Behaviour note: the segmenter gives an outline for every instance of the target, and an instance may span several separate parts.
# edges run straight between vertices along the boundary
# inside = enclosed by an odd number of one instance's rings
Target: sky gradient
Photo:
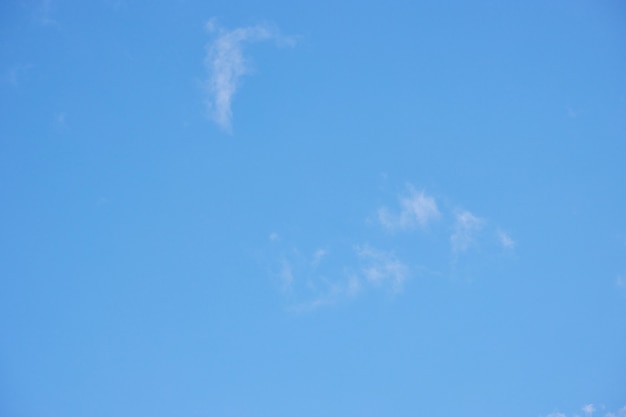
[[[291,3],[282,1],[172,2],[17,0],[0,4],[0,415],[12,417],[207,416],[393,416],[626,417],[626,5],[620,1],[444,2]]]

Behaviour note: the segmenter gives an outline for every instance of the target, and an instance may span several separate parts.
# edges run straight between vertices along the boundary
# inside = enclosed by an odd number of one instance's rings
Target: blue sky
[[[441,2],[230,2],[97,0],[90,2],[22,0],[2,2],[0,14],[0,416],[64,416],[398,416],[625,417],[626,411],[626,6],[621,1]]]

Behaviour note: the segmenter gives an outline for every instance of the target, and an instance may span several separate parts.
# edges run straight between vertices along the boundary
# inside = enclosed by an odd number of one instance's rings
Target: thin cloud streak
[[[402,291],[404,283],[408,277],[409,273],[409,269],[407,265],[400,261],[396,256],[391,253],[374,249],[368,246],[359,246],[354,249],[363,265],[360,272],[366,281],[376,286],[388,285],[395,294]]]
[[[206,28],[209,32],[217,32],[216,38],[208,45],[205,64],[209,74],[205,84],[207,95],[207,105],[210,117],[225,131],[231,132],[232,126],[232,101],[239,87],[241,77],[250,72],[249,62],[243,55],[243,45],[247,42],[258,42],[268,40],[273,40],[286,44],[293,45],[293,39],[281,36],[277,30],[261,25],[237,28],[232,30],[227,30],[218,27],[214,19],[207,21]]]
[[[425,194],[423,191],[418,192],[410,185],[408,195],[400,198],[401,211],[397,214],[390,213],[386,207],[378,209],[378,218],[380,222],[386,229],[391,231],[413,229],[416,225],[423,228],[433,221],[438,219],[441,215],[434,198]]]
[[[289,307],[290,311],[298,313],[309,312],[313,311],[323,306],[335,303],[341,296],[347,294],[347,288],[340,283],[334,283],[329,286],[326,292],[319,294],[311,300],[293,305]]]
[[[279,257],[274,268],[277,285],[290,301],[289,310],[295,312],[311,312],[323,306],[331,305],[344,300],[353,299],[365,291],[370,290],[395,294],[402,292],[411,272],[409,266],[391,252],[377,249],[366,244],[353,246],[347,254],[349,256],[338,263],[331,259],[326,259],[332,251],[325,249],[318,249],[306,255],[296,247],[291,247]]]
[[[327,250],[321,248],[317,250],[316,250],[313,256],[312,262],[311,262],[313,267],[317,267],[319,265],[323,258],[327,256],[328,252]]]
[[[280,271],[278,275],[281,285],[282,290],[286,292],[291,290],[293,286],[293,282],[294,280],[292,268],[291,264],[288,261],[284,260],[281,263]]]
[[[442,213],[434,198],[408,185],[408,192],[399,197],[399,208],[392,214],[385,208],[379,209],[378,226],[371,236],[357,240],[344,239],[342,243],[315,245],[304,251],[282,239],[277,232],[269,233],[269,240],[276,253],[272,271],[290,303],[289,311],[311,311],[326,305],[338,303],[371,292],[394,294],[402,293],[410,278],[425,275],[441,275],[432,268],[421,265],[425,257],[434,255],[426,251],[423,255],[420,251],[402,252],[403,260],[396,256],[397,250],[403,249],[395,244],[411,242],[411,237],[403,236],[398,240],[384,232],[400,230],[414,233],[413,228],[424,229],[444,217],[443,227],[433,227],[427,237],[419,236],[419,245],[432,244],[435,251],[452,252],[451,268],[455,270],[459,262],[469,257],[460,255],[479,245],[487,255],[499,246],[512,251],[517,244],[505,231],[467,210],[448,210],[444,204]],[[435,270],[441,269],[442,265],[436,265]],[[446,250],[446,239],[450,240]]]
[[[475,236],[483,227],[485,222],[482,218],[477,217],[467,210],[456,212],[455,217],[455,222],[454,231],[450,238],[452,248],[454,252],[463,252],[468,250],[475,241]]]
[[[591,416],[596,410],[593,404],[588,404],[584,406],[583,405],[582,410],[587,416]]]
[[[503,248],[508,249],[514,249],[516,245],[516,242],[505,232],[499,229],[498,229],[496,233],[496,234],[498,241]]]
[[[603,404],[597,407],[593,404],[590,403],[583,406],[581,409],[585,416],[591,417],[597,412],[605,417],[626,417],[626,406],[622,407],[622,408],[615,412],[610,412],[612,411],[605,412],[606,407]],[[581,415],[576,413],[571,415],[566,414],[561,412],[552,412],[544,417],[578,417]]]
[[[27,78],[28,73],[32,68],[34,66],[30,65],[18,64],[6,70],[2,77],[2,81],[16,88],[20,86],[25,78]]]

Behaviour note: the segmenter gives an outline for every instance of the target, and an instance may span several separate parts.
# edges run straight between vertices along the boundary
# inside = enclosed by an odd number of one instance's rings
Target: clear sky
[[[626,3],[617,0],[288,2],[283,0],[253,1],[9,0],[0,2],[0,415],[10,417],[213,417],[405,416],[626,417]]]

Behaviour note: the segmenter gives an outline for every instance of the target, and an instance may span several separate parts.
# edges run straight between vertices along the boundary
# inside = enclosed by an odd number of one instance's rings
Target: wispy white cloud
[[[312,265],[315,267],[320,264],[320,263],[324,257],[328,254],[328,250],[320,248],[315,251],[312,258]]]
[[[54,114],[53,121],[54,128],[58,131],[62,132],[66,130],[69,126],[68,125],[68,118],[66,113],[64,112],[59,112]]]
[[[567,114],[568,117],[573,119],[574,118],[578,117],[579,113],[576,109],[570,106],[567,106],[566,110]]]
[[[591,416],[596,410],[593,404],[587,404],[582,407],[582,410],[587,416]]]
[[[341,296],[345,294],[345,287],[338,283],[334,283],[327,288],[327,291],[317,294],[314,298],[304,301],[299,302],[290,306],[289,310],[296,313],[309,312],[313,311],[323,306],[336,303]]]
[[[18,64],[7,69],[2,76],[2,80],[6,83],[11,85],[14,87],[19,87],[23,80],[27,76],[28,72],[32,67],[32,65]]]
[[[286,260],[282,260],[279,271],[278,275],[280,282],[281,289],[284,291],[288,291],[292,289],[293,285],[294,279],[291,263]]]
[[[607,409],[603,404],[597,407],[594,404],[590,403],[585,405],[581,409],[585,416],[591,416],[597,412],[604,413],[604,417],[626,417],[626,406],[615,412],[610,411],[606,412],[602,411]],[[545,417],[567,417],[569,415],[561,412],[554,412],[546,415]],[[580,417],[576,413],[571,415],[571,417]]]
[[[36,22],[43,26],[59,27],[59,23],[53,16],[53,11],[56,6],[52,0],[40,0],[36,6],[34,11],[34,15]]]
[[[274,40],[283,44],[294,44],[293,39],[281,35],[276,29],[263,25],[258,25],[227,30],[218,26],[214,18],[206,23],[206,29],[211,33],[215,33],[215,39],[208,45],[205,63],[209,74],[205,86],[207,94],[207,104],[210,116],[224,131],[230,131],[232,122],[232,100],[239,87],[241,77],[250,72],[250,65],[243,53],[243,47],[245,43]]]
[[[390,231],[411,229],[416,226],[425,227],[433,221],[438,219],[441,215],[434,198],[425,194],[423,191],[417,192],[412,186],[408,186],[408,194],[400,197],[400,209],[399,213],[392,213],[385,207],[378,209],[378,219],[383,226]]]
[[[403,289],[403,285],[409,274],[409,269],[407,265],[399,260],[393,253],[377,250],[366,245],[364,246],[357,246],[355,250],[362,264],[360,271],[364,279],[368,282],[376,286],[389,286],[393,292],[399,292]]]
[[[336,244],[311,246],[306,251],[289,244],[288,240],[274,232],[269,235],[269,243],[274,255],[270,269],[287,296],[291,311],[311,311],[323,306],[354,298],[368,292],[381,292],[396,295],[404,290],[411,277],[426,276],[440,276],[446,265],[423,265],[424,259],[418,251],[403,252],[412,242],[410,234],[399,237],[381,232],[395,230],[407,231],[412,228],[424,228],[436,221],[442,221],[445,227],[432,228],[432,233],[428,233],[428,241],[424,242],[421,235],[418,244],[426,249],[423,256],[428,256],[436,262],[449,258],[444,256],[449,249],[453,254],[451,269],[457,271],[459,262],[470,261],[470,257],[458,255],[480,244],[484,255],[500,246],[512,250],[517,244],[507,233],[495,226],[486,227],[490,224],[486,219],[466,210],[447,209],[444,204],[441,210],[434,198],[408,185],[408,191],[399,197],[399,206],[393,214],[385,208],[378,210],[378,220],[384,228],[363,229],[372,233],[355,241],[348,238],[330,239]],[[399,239],[401,246],[395,246]],[[445,230],[453,231],[448,235]]]
[[[289,303],[288,309],[295,312],[304,312],[314,310],[322,306],[334,303],[340,299],[356,293],[358,285],[334,265],[327,265],[326,258],[330,250],[325,249],[318,249],[312,252],[302,251],[298,247],[284,244],[283,239],[270,239],[272,249],[280,251],[276,263],[271,267],[272,273],[280,290],[284,293]],[[278,236],[275,232],[269,236]]]
[[[516,245],[516,242],[505,232],[500,229],[499,228],[496,232],[496,236],[500,245],[504,248],[507,249],[514,249]]]
[[[271,267],[278,287],[285,295],[289,303],[288,310],[296,312],[307,312],[345,300],[352,299],[367,290],[380,291],[396,294],[402,291],[410,273],[410,267],[391,252],[377,249],[367,245],[357,245],[350,248],[344,247],[340,257],[334,256],[334,251],[326,248],[308,252],[290,245],[278,255],[276,263]],[[271,242],[274,249],[283,245],[279,242]]]
[[[463,252],[469,249],[475,241],[475,235],[483,228],[485,221],[466,210],[462,210],[455,213],[455,220],[454,231],[450,238],[452,248],[454,252]]]
[[[65,125],[66,121],[66,113],[64,112],[60,112],[56,114],[55,115],[55,122],[59,125]]]
[[[350,275],[348,279],[347,288],[347,294],[350,296],[356,296],[361,290],[362,285],[357,275]]]

